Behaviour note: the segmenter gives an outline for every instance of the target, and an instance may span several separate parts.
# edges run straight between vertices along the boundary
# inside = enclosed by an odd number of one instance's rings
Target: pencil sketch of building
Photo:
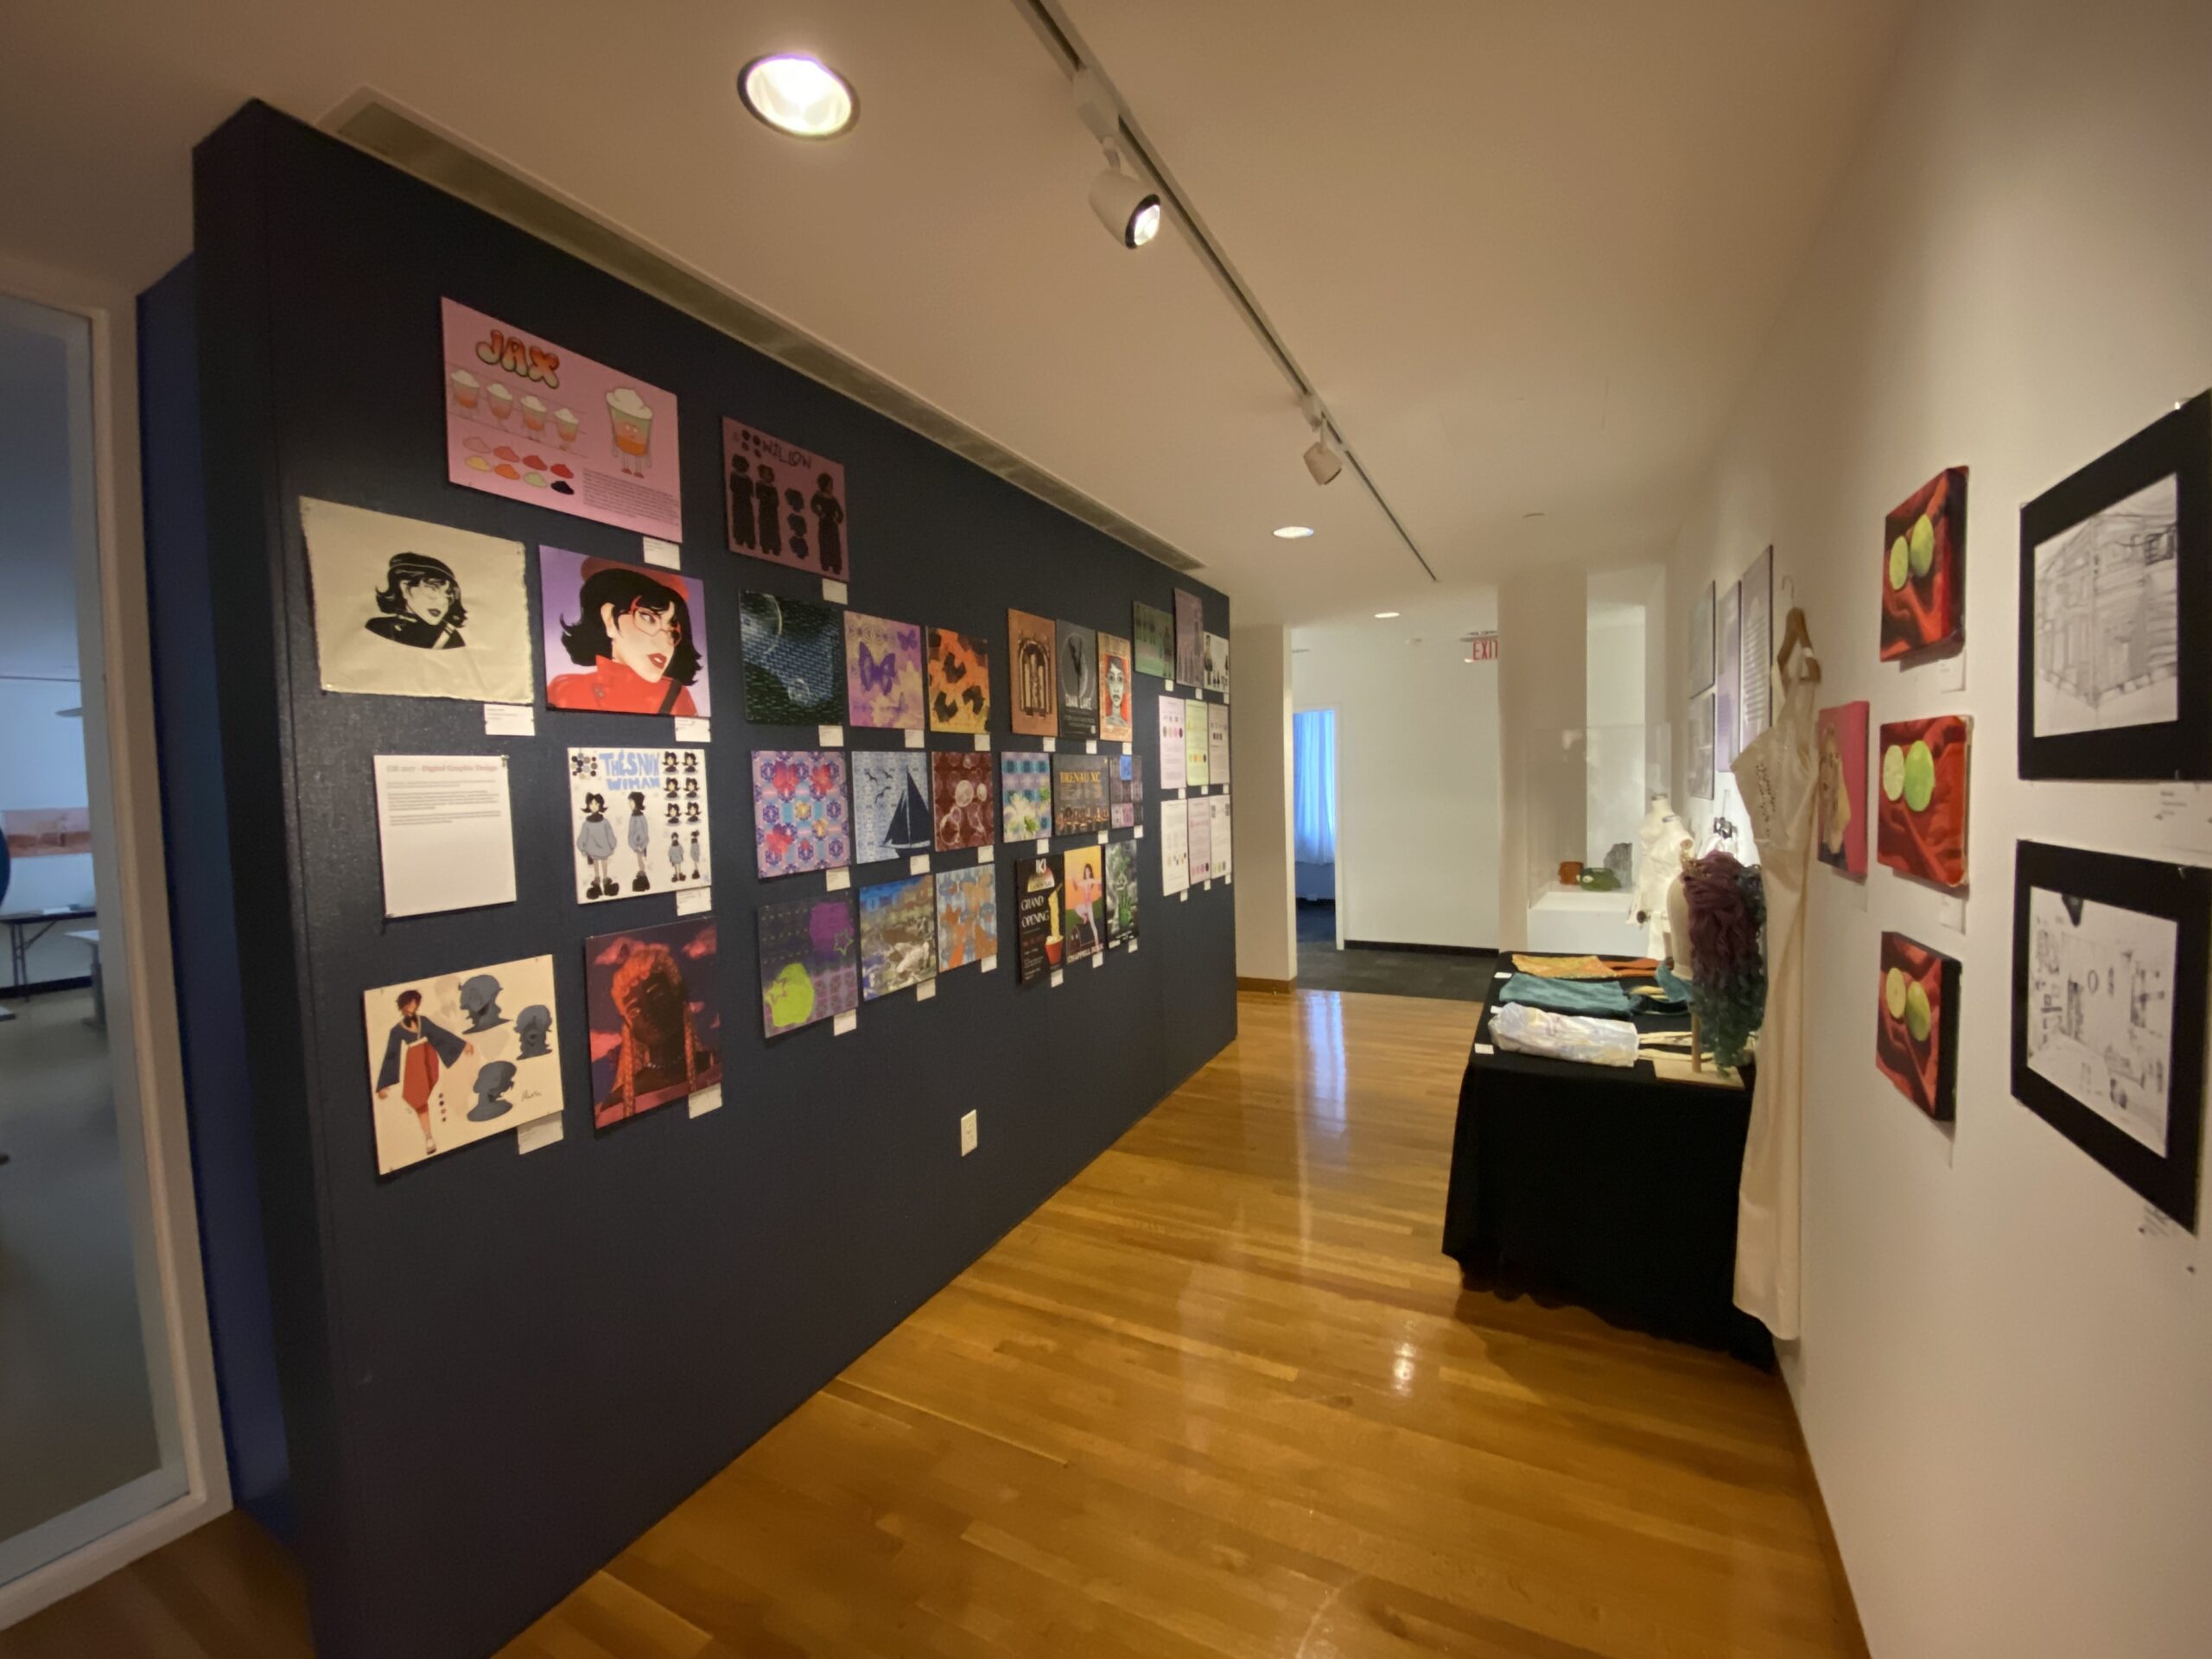
[[[2178,931],[2171,920],[2036,888],[2031,893],[2031,962],[2026,1046],[2031,1067],[2140,1141],[2163,1154],[2166,1142],[2174,961]]]
[[[2169,721],[2177,718],[2177,481],[2170,476],[2037,546],[2035,555],[2035,734],[2039,736]]]

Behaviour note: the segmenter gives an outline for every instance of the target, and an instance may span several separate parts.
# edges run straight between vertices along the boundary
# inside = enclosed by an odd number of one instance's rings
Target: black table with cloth
[[[1688,1058],[1657,1068],[1646,1058],[1631,1067],[1595,1065],[1495,1049],[1490,1030],[1507,976],[1494,980],[1462,1081],[1442,1243],[1471,1287],[1581,1305],[1616,1325],[1726,1351],[1759,1366],[1772,1365],[1774,1350],[1765,1327],[1732,1303],[1738,1192],[1751,1105],[1748,1067],[1743,1083],[1678,1080]],[[1636,1013],[1638,1038],[1689,1031],[1688,1014]]]

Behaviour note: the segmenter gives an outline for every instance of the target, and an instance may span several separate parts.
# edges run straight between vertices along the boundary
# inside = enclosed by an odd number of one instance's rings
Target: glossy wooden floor
[[[1439,1001],[1308,994],[1242,998],[1241,1040],[904,1325],[509,1647],[511,1659],[751,1659],[784,1656],[1475,1656],[1785,1659],[1859,1652],[1827,1565],[1780,1384],[1726,1359],[1613,1332],[1586,1315],[1464,1293],[1437,1246],[1458,1079],[1478,1007]],[[3,1659],[144,1655],[284,1659],[308,1652],[301,1596],[280,1553],[238,1518],[189,1538],[0,1639]]]

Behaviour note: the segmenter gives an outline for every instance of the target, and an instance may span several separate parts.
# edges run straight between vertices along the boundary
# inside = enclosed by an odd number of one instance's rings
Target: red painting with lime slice
[[[1882,597],[1879,657],[1886,661],[1963,639],[1963,561],[1966,532],[1967,468],[1952,467],[1941,473],[1886,516],[1883,539]]]
[[[1965,717],[1948,715],[1882,725],[1879,731],[1877,817],[1878,857],[1885,866],[1947,887],[1959,887],[1967,880],[1967,801],[1970,724]]]
[[[1937,1121],[1950,1122],[1955,1116],[1959,963],[1897,933],[1885,932],[1881,937],[1876,1065],[1905,1097]]]

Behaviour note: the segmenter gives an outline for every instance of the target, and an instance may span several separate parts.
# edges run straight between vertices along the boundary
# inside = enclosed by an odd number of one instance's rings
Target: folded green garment
[[[1615,981],[1573,981],[1543,978],[1517,972],[1509,980],[1497,1000],[1502,1003],[1518,1003],[1550,1011],[1574,1014],[1618,1015],[1631,1012],[1632,1000],[1624,987]]]

